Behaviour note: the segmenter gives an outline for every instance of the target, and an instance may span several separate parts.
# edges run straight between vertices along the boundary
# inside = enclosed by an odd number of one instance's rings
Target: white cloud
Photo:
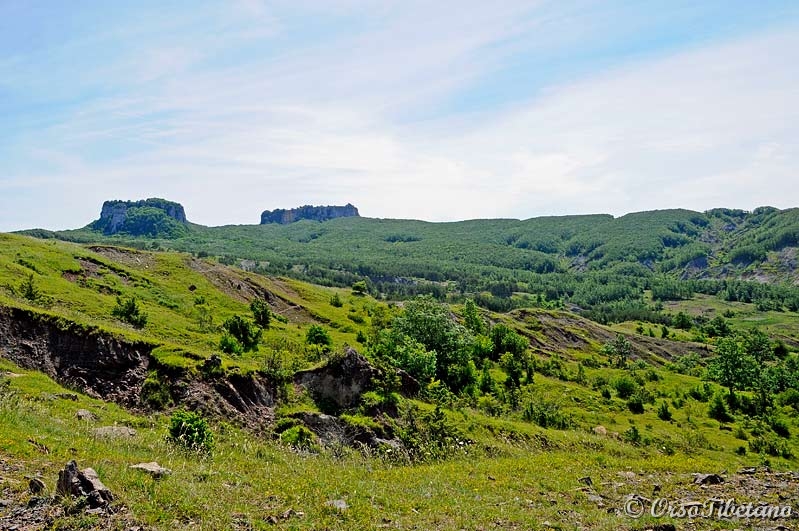
[[[496,45],[535,28],[542,21],[511,4],[501,9],[473,3],[455,11],[443,3],[426,10],[398,9],[386,2],[384,15],[374,15],[367,31],[340,40],[226,68],[202,69],[195,65],[217,49],[218,41],[200,42],[196,49],[146,47],[136,87],[113,98],[93,101],[24,145],[38,168],[12,180],[31,179],[31,191],[48,181],[53,199],[82,187],[79,209],[54,208],[40,223],[57,228],[80,225],[94,217],[103,199],[161,196],[183,202],[191,220],[204,224],[255,223],[263,209],[310,203],[355,203],[364,215],[442,220],[599,212],[622,213],[653,208],[680,207],[703,209],[718,205],[749,208],[765,203],[783,207],[799,204],[799,189],[793,185],[799,163],[799,75],[796,64],[799,36],[794,32],[765,34],[663,57],[649,57],[567,84],[554,85],[507,110],[426,120],[406,120],[406,115],[436,104],[472,80],[489,75],[507,51]],[[238,15],[260,17],[271,32],[286,30],[263,3],[243,0]],[[3,229],[22,228],[32,223],[0,220]],[[361,10],[359,2],[345,2],[336,9]],[[105,154],[108,145],[119,152]]]

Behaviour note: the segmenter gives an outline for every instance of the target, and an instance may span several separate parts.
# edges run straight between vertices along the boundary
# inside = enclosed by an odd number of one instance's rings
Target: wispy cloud
[[[734,206],[749,208],[766,203],[784,207],[799,204],[799,191],[791,184],[799,164],[799,73],[796,68],[797,28],[771,25],[686,45],[644,47],[588,69],[560,67],[553,60],[569,52],[582,53],[579,28],[589,28],[597,7],[587,2],[580,5],[505,3],[498,7],[475,2],[408,3],[343,1],[321,3],[243,1],[208,5],[190,13],[165,13],[156,21],[137,15],[88,36],[64,35],[64,43],[0,61],[0,72],[10,71],[27,58],[35,61],[0,83],[24,108],[15,110],[13,125],[0,126],[0,190],[0,231],[42,225],[57,228],[82,225],[94,217],[102,199],[165,196],[185,203],[190,219],[205,224],[256,223],[261,209],[308,203],[354,202],[365,215],[436,220],[588,212],[621,213],[648,208]],[[86,58],[89,49],[105,42],[120,53],[113,57]],[[66,75],[64,48],[81,58],[76,76]],[[512,95],[503,92],[515,65],[520,80]],[[55,78],[35,69],[50,62],[58,63]],[[503,98],[493,98],[488,88],[494,76]],[[50,93],[44,85],[64,78],[68,83]],[[471,105],[451,104],[472,90]],[[49,114],[43,102],[59,95]],[[523,69],[534,67],[550,70],[539,75]]]

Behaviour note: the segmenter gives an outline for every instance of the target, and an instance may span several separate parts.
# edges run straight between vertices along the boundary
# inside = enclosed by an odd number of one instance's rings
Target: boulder
[[[129,468],[142,471],[150,474],[153,478],[158,479],[162,478],[164,476],[171,474],[171,470],[161,466],[156,462],[149,462],[145,463],[141,463],[129,466]]]
[[[95,437],[104,438],[129,438],[137,435],[137,431],[133,428],[122,426],[105,426],[101,427],[95,428],[92,431]]]
[[[59,476],[56,491],[60,495],[64,497],[85,497],[90,508],[98,508],[108,506],[113,500],[113,496],[109,489],[101,482],[95,470],[91,468],[87,468],[82,471],[78,469],[77,463],[73,460],[68,463],[63,470],[59,472]]]
[[[99,418],[92,412],[85,409],[80,409],[76,411],[76,416],[79,420],[88,421],[94,421]]]
[[[717,474],[706,474],[694,473],[694,484],[699,485],[715,485],[720,484],[724,482],[724,478]]]

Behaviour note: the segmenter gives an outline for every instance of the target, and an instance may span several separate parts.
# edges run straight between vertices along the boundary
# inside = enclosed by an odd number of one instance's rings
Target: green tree
[[[502,323],[500,323],[492,328],[489,335],[493,345],[493,355],[495,359],[500,357],[505,353],[510,353],[519,358],[525,352],[529,345],[528,340]]]
[[[223,327],[225,331],[240,344],[244,352],[254,351],[258,351],[258,345],[262,337],[262,330],[246,319],[240,316],[236,315],[224,321]]]
[[[449,307],[436,301],[431,296],[421,296],[406,302],[402,313],[393,320],[393,328],[419,342],[429,351],[435,351],[437,359],[436,377],[449,387],[455,393],[465,390],[477,382],[477,370],[471,358],[474,338],[468,329],[454,321],[450,316]]]
[[[334,307],[335,307],[339,308],[343,306],[343,303],[338,293],[334,293],[330,300],[330,304]]]
[[[31,273],[23,280],[20,286],[20,292],[21,296],[31,302],[35,302],[41,297],[41,293],[36,285],[33,274]]]
[[[425,385],[436,375],[436,352],[427,350],[423,344],[416,340],[395,330],[385,329],[379,332],[378,337],[370,349],[375,358],[383,360],[392,366],[403,370]]]
[[[613,360],[615,367],[620,368],[625,368],[632,353],[632,347],[631,345],[625,336],[619,333],[613,340],[608,342],[604,345],[603,350],[607,356]]]
[[[148,319],[146,314],[142,312],[135,297],[116,297],[116,305],[111,312],[113,316],[132,325],[137,328],[143,328],[146,324]]]
[[[746,352],[753,360],[756,368],[753,372],[752,384],[756,395],[759,414],[765,414],[772,404],[773,397],[776,387],[775,372],[767,365],[775,359],[774,350],[767,335],[758,329],[752,329],[743,339],[743,345]]]
[[[709,364],[709,373],[712,378],[729,389],[729,400],[734,400],[734,394],[736,389],[745,389],[751,382],[756,369],[755,359],[747,353],[738,336],[727,336],[719,339],[716,350],[716,356]]]
[[[254,299],[250,305],[250,309],[253,315],[256,324],[264,329],[268,329],[270,325],[272,314],[271,310],[267,302],[262,299]]]
[[[353,295],[362,296],[367,295],[369,290],[367,282],[364,280],[357,281],[352,284]]]
[[[467,299],[465,302],[463,312],[462,314],[466,328],[476,335],[485,333],[485,323],[482,317],[479,313],[477,306],[473,299]]]
[[[319,325],[313,324],[309,328],[306,334],[306,343],[320,348],[324,351],[328,351],[332,344],[332,340],[326,329]]]

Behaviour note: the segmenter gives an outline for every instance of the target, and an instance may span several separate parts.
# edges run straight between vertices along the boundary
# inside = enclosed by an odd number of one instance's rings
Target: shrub
[[[624,432],[622,436],[625,441],[629,443],[637,446],[642,443],[642,438],[639,431],[636,426],[632,425],[629,429]]]
[[[638,386],[634,380],[633,381],[629,376],[625,375],[615,380],[613,384],[619,398],[625,399],[630,397],[636,390]]]
[[[334,307],[339,308],[343,306],[343,303],[338,293],[334,293],[330,300],[330,304]]]
[[[314,324],[310,326],[306,334],[306,344],[313,345],[320,347],[324,350],[328,350],[332,344],[332,340],[329,334],[322,326]]]
[[[36,302],[40,298],[41,294],[35,283],[34,278],[32,273],[22,281],[19,289],[21,296],[31,302]]]
[[[210,453],[213,448],[213,435],[205,419],[197,413],[183,410],[178,410],[171,416],[169,430],[169,440],[176,444],[189,450],[204,453]]]
[[[639,393],[635,393],[627,402],[627,406],[630,412],[634,414],[644,414],[644,402],[642,397]]]
[[[551,428],[565,430],[574,426],[573,418],[568,413],[564,412],[557,403],[540,399],[531,399],[525,406],[521,414],[525,421],[532,422],[544,428]]]
[[[793,456],[786,441],[771,435],[762,435],[749,440],[749,450],[756,453],[769,455],[775,457],[781,457],[789,459]]]
[[[156,371],[151,371],[143,382],[140,395],[141,401],[146,405],[153,409],[162,410],[171,403],[172,397],[168,386],[160,377]]]
[[[250,309],[253,315],[254,320],[256,324],[264,329],[268,329],[270,325],[272,314],[268,303],[262,299],[254,299],[250,305]]]
[[[236,338],[229,334],[230,333],[226,333],[220,338],[219,347],[221,351],[227,354],[240,354],[243,352],[243,348]]]
[[[772,430],[779,436],[785,438],[790,438],[790,431],[788,423],[784,418],[775,416],[769,419],[769,424]]]
[[[667,422],[672,420],[672,413],[668,406],[667,402],[663,401],[659,407],[657,411],[658,418],[662,420]]]
[[[258,350],[258,345],[262,337],[262,330],[249,321],[237,315],[225,321],[223,325],[224,330],[237,341],[240,346],[242,351],[246,352]]]
[[[726,401],[721,394],[715,394],[710,404],[708,412],[709,417],[723,423],[732,421],[733,419],[728,409]]]
[[[601,391],[601,395],[604,399],[608,399],[608,400],[612,398],[611,390],[607,387],[603,387]]]
[[[146,314],[142,312],[135,297],[129,297],[125,298],[117,297],[116,301],[116,305],[112,310],[112,316],[128,323],[137,328],[143,328],[146,324],[148,319]]]
[[[318,447],[315,434],[305,426],[297,425],[287,429],[281,433],[280,440],[284,443],[296,449],[310,451],[319,449]]]

